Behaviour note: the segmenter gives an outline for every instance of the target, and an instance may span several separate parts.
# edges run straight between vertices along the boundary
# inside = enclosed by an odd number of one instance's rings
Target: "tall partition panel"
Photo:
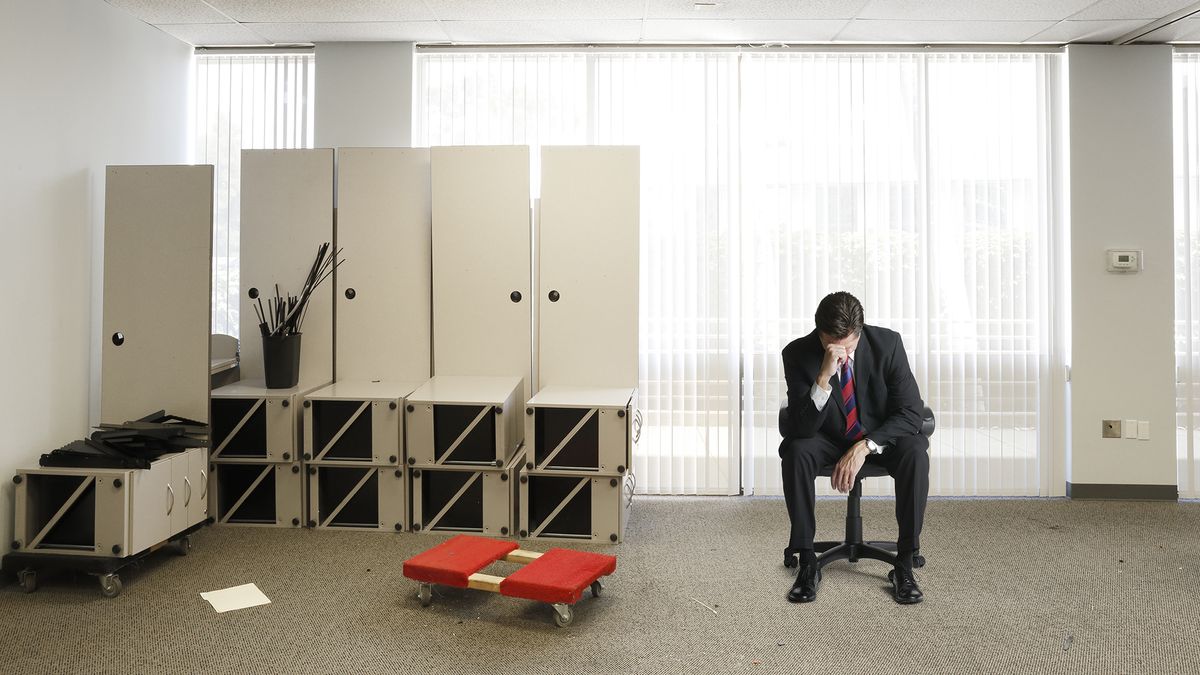
[[[242,379],[263,379],[262,341],[254,308],[258,303],[251,295],[260,295],[264,308],[268,297],[274,297],[277,283],[281,293],[299,294],[322,242],[333,242],[334,155],[332,149],[296,150],[243,150],[241,170],[240,325]],[[317,386],[330,382],[333,376],[333,282],[328,279],[312,296],[302,327],[299,387]]]
[[[429,149],[390,148],[350,148],[338,150],[338,201],[337,240],[347,263],[339,270],[335,300],[337,307],[336,373],[338,381],[399,381],[428,379],[431,368],[431,236],[430,155]]]
[[[106,171],[103,315],[101,386],[101,422],[117,423],[140,418],[160,409],[199,421],[208,421],[210,308],[214,167],[206,166],[109,166]]]
[[[584,385],[594,387],[638,387],[638,364],[640,177],[639,148],[631,146],[559,147],[543,147],[538,242],[539,289],[538,300],[538,368],[540,385]]]
[[[488,146],[482,147],[439,147],[430,149],[433,204],[433,331],[434,373],[440,375],[487,376],[518,376],[523,378],[523,400],[528,400],[536,383],[532,382],[532,336],[530,187],[528,146]]]

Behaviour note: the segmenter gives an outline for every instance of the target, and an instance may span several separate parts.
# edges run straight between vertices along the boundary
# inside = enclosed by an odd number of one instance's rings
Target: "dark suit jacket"
[[[920,433],[924,405],[899,334],[889,329],[865,325],[853,357],[856,399],[859,418],[868,438],[880,445],[886,445],[898,437]],[[788,416],[791,427],[789,438],[808,438],[820,433],[828,437],[840,447],[848,444],[845,435],[845,416],[839,378],[836,374],[830,381],[832,389],[829,400],[819,412],[811,399],[811,389],[820,369],[824,354],[817,331],[788,343],[782,353],[787,388]]]

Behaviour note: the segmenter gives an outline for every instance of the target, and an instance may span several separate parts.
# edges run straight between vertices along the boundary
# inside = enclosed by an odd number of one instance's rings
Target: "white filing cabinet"
[[[304,461],[315,463],[325,461],[353,462],[377,465],[400,465],[403,461],[404,405],[406,397],[421,385],[416,382],[339,382],[309,393],[304,397],[303,410]]]
[[[410,469],[412,489],[412,530],[416,532],[474,532],[493,537],[506,537],[515,534],[516,521],[520,508],[521,491],[517,484],[516,475],[524,461],[524,453],[518,452],[502,467],[439,466],[435,468],[421,467]]]
[[[426,381],[431,373],[431,238],[430,149],[418,148],[347,148],[338,150],[338,193],[337,242],[347,262],[338,270],[336,293],[336,358],[338,383]]]
[[[630,467],[635,438],[637,403],[637,390],[626,388],[602,388],[553,385],[544,387],[526,404],[526,438],[530,448],[527,469],[543,471],[572,470],[614,474],[624,474]]]
[[[524,425],[521,419],[521,379],[516,377],[474,377],[437,375],[407,397],[405,430],[409,466],[420,467],[450,465],[489,465],[503,467],[524,441]]]
[[[106,173],[105,200],[103,325],[101,340],[101,422],[119,424],[159,410],[201,422],[208,420],[211,260],[213,189],[213,166],[108,166]]]
[[[322,462],[308,465],[308,527],[323,529],[364,529],[401,532],[407,529],[407,495],[404,468],[399,466],[365,466],[356,462]]]
[[[39,468],[19,471],[15,477],[15,523],[13,549],[23,553],[122,558],[141,553],[204,521],[207,516],[205,448],[194,448],[183,452],[165,456],[153,462],[149,469],[95,469]]]
[[[523,469],[519,474],[520,498],[519,534],[521,538],[586,541],[598,543],[620,543],[623,539],[633,487],[632,476],[600,475],[590,472],[532,472]]]
[[[286,150],[243,150],[241,165],[240,275],[241,297],[240,309],[241,371],[243,379],[253,380],[264,378],[261,336],[254,308],[260,296],[264,309],[277,284],[281,293],[299,294],[322,242],[333,243],[334,154],[332,149],[290,149]],[[299,388],[322,386],[333,380],[333,284],[327,280],[311,296],[302,327]]]
[[[537,345],[539,386],[566,385],[601,387],[638,387],[639,311],[640,163],[638,148],[632,146],[542,147],[542,185],[539,206],[537,256],[539,287],[537,314]]]
[[[531,233],[529,148],[525,146],[493,146],[489,147],[437,147],[431,149],[431,172],[433,231],[433,372],[437,375],[476,376],[516,376],[522,378],[521,402],[526,401],[537,385],[532,380],[532,335],[530,329],[534,304],[531,298]]]

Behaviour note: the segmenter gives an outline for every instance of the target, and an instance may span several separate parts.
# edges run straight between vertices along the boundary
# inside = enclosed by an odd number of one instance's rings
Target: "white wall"
[[[6,158],[0,166],[0,225],[6,250],[0,270],[0,369],[7,385],[0,389],[3,437],[0,443],[0,541],[7,552],[12,532],[13,471],[22,466],[36,465],[40,455],[86,434],[99,398],[89,394],[98,369],[104,174],[106,164],[186,163],[192,48],[99,0],[39,0],[35,2],[4,2],[0,11],[0,143]]]
[[[412,131],[412,72],[414,49],[413,43],[327,43],[316,45],[315,146],[319,148],[356,147],[406,147],[411,145]]]
[[[1168,46],[1073,46],[1068,48],[1070,158],[1072,323],[1071,446],[1068,481],[1075,487],[1087,484],[1176,486],[1174,422],[1172,124],[1172,49]],[[1105,272],[1105,248],[1143,248],[1146,268],[1137,275],[1118,275]],[[1101,439],[1101,419],[1135,419],[1151,421],[1151,440]]]

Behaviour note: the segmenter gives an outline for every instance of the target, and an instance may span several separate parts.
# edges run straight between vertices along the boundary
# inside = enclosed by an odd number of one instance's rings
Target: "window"
[[[238,337],[240,209],[240,150],[248,149],[312,148],[314,133],[313,118],[315,67],[313,54],[219,55],[202,54],[197,56],[195,115],[196,162],[215,166],[215,202],[214,206],[212,332]]]
[[[1174,58],[1174,80],[1175,276],[1175,335],[1177,399],[1176,422],[1178,481],[1180,497],[1200,498],[1200,464],[1197,460],[1197,442],[1200,438],[1198,419],[1200,396],[1200,266],[1200,53],[1177,53]]]
[[[697,494],[780,493],[775,417],[785,392],[779,352],[790,340],[811,331],[816,302],[831,290],[847,289],[863,299],[869,321],[901,331],[925,399],[940,419],[931,450],[933,494],[1032,495],[1048,493],[1050,373],[1059,341],[1054,332],[1055,234],[1061,224],[1054,195],[1056,142],[1052,123],[1060,57],[1051,53],[623,51],[481,53],[432,50],[417,55],[417,142],[425,144],[639,144],[643,156],[640,401],[647,421],[635,467],[641,491]],[[877,481],[868,492],[891,491],[891,481]]]

